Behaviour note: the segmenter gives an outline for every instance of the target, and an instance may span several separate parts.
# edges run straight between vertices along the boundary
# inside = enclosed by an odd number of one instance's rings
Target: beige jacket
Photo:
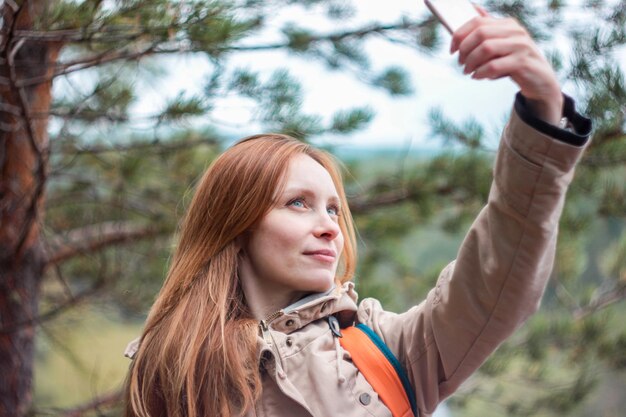
[[[442,400],[452,394],[525,319],[537,309],[552,267],[559,219],[566,190],[583,149],[554,139],[539,132],[523,122],[515,111],[503,134],[494,169],[494,178],[488,202],[475,221],[460,248],[457,259],[443,270],[435,287],[420,304],[401,314],[385,311],[377,300],[365,299],[357,306],[357,295],[351,282],[328,293],[310,296],[268,318],[265,329],[259,337],[259,360],[262,371],[263,393],[254,410],[248,412],[247,417],[311,416],[320,417],[391,417],[389,411],[356,368],[331,332],[325,317],[335,314],[344,327],[355,321],[365,323],[379,334],[403,365],[416,392],[417,404],[422,416],[430,415]]]

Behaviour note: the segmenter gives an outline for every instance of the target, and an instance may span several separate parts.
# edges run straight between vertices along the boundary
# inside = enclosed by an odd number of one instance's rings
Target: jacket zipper
[[[269,331],[269,326],[273,320],[277,319],[284,314],[283,310],[279,310],[269,316],[263,320],[260,320],[259,327],[262,334],[263,338],[270,348],[272,345],[272,340],[271,335]]]
[[[285,314],[285,308],[275,312],[259,322],[259,327],[263,338],[270,348],[271,349],[273,345],[273,340],[270,332],[269,325],[275,320]],[[285,389],[284,384],[280,378],[276,378],[276,381],[281,392],[287,397],[298,403],[312,415],[313,413],[308,405],[299,398],[296,398]],[[289,312],[290,310],[288,307],[287,309]]]

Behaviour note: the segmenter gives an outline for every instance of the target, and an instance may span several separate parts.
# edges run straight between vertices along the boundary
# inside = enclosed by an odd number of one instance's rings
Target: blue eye
[[[328,207],[327,210],[328,214],[332,215],[333,216],[339,216],[339,208],[335,206],[330,206],[332,207]]]
[[[295,206],[293,207],[303,208],[305,207],[305,203],[304,199],[300,198],[298,198],[289,202],[288,205]]]

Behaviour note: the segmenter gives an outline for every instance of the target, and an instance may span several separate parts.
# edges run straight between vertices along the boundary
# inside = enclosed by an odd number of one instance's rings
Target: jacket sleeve
[[[424,301],[401,315],[384,311],[375,299],[364,299],[358,310],[358,320],[368,325],[376,331],[404,365],[415,390],[418,406],[422,412],[429,414],[485,361],[487,357],[537,309],[553,265],[558,225],[566,190],[572,179],[574,168],[584,148],[553,137],[524,121],[515,108],[502,136],[494,167],[494,177],[488,201],[472,225],[460,248],[457,258],[442,271],[435,286]]]

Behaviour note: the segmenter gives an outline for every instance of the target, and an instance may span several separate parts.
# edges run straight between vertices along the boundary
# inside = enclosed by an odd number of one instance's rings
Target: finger
[[[509,76],[521,87],[520,82],[526,79],[535,78],[539,69],[533,71],[533,64],[523,55],[515,54],[511,54],[506,56],[494,59],[487,62],[476,69],[472,76],[475,79],[496,79]]]
[[[507,55],[507,56],[490,60],[476,69],[472,75],[472,78],[477,79],[498,79],[510,75],[516,65],[519,61],[518,57],[514,55]]]
[[[497,79],[508,76],[517,84],[521,92],[527,99],[548,102],[554,102],[555,97],[560,98],[560,85],[552,68],[549,64],[542,56],[520,52],[516,52],[508,55],[491,60],[478,67],[472,75],[473,79]]]
[[[482,19],[486,19],[481,17],[476,17],[471,19],[456,30],[452,35],[452,39],[450,49],[450,53],[454,53],[458,48],[458,47],[468,34],[470,33],[481,24]]]
[[[459,63],[463,65],[468,54],[482,43],[489,39],[498,38],[506,38],[518,36],[526,36],[531,40],[524,28],[520,26],[517,22],[511,19],[489,19],[484,21],[482,25],[476,27],[469,33],[465,37],[458,46],[459,56]]]
[[[463,72],[467,74],[471,73],[491,60],[509,55],[514,53],[523,54],[528,50],[527,40],[520,36],[512,38],[501,38],[489,39],[483,42],[473,50],[467,56],[464,63],[465,67]]]
[[[479,15],[483,17],[490,17],[490,15],[487,11],[486,9],[485,9],[481,6],[475,3],[473,3],[474,8],[478,11]]]

